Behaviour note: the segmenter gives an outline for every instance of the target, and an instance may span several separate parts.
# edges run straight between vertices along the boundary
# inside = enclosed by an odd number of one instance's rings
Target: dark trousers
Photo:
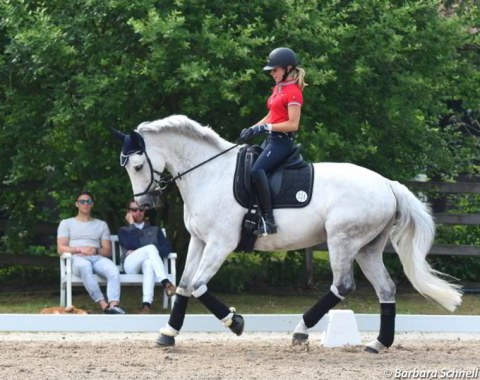
[[[294,145],[292,140],[283,134],[273,134],[268,137],[263,151],[254,164],[251,170],[251,177],[252,183],[257,193],[257,196],[261,212],[264,216],[273,218],[271,196],[266,174],[272,170],[277,166],[292,152]]]
[[[294,146],[293,140],[282,134],[278,136],[274,135],[269,136],[266,140],[264,149],[254,164],[251,170],[252,180],[253,180],[258,171],[262,170],[268,173],[281,163],[293,150]]]

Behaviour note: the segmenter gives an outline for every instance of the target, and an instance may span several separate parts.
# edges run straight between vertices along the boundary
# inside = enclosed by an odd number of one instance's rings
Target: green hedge
[[[16,265],[12,266],[0,268],[0,286],[5,287],[23,289],[30,288],[49,287],[59,284],[59,269],[54,267],[45,267],[31,266],[33,267],[25,266]]]

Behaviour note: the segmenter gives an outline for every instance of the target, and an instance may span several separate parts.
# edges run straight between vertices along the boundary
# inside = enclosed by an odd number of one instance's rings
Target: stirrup
[[[272,220],[266,220],[263,216],[260,220],[260,228],[259,228],[253,231],[254,235],[261,236],[266,236],[270,234],[274,234],[277,233],[277,228],[275,222]]]

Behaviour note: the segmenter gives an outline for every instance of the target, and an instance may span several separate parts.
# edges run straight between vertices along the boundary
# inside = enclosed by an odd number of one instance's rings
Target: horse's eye
[[[143,165],[137,165],[139,166],[135,166],[134,169],[134,170],[138,172],[139,171],[143,168]]]

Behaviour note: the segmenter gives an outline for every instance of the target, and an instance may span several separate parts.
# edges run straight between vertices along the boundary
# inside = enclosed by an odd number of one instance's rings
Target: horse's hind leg
[[[329,240],[329,251],[331,266],[333,274],[333,282],[328,293],[314,305],[303,315],[301,320],[295,329],[292,339],[292,344],[295,345],[308,342],[308,329],[316,325],[325,314],[342,300],[352,291],[356,288],[353,273],[353,260],[356,250],[344,248],[341,244],[343,241],[336,243],[334,239]]]
[[[387,228],[382,234],[377,237],[372,243],[361,249],[356,259],[366,277],[371,283],[375,290],[380,303],[381,318],[380,323],[380,331],[377,339],[367,344],[365,350],[373,353],[377,353],[381,350],[389,347],[393,344],[395,331],[395,317],[396,313],[395,300],[396,287],[386,269],[382,259],[382,254],[388,237]]]

